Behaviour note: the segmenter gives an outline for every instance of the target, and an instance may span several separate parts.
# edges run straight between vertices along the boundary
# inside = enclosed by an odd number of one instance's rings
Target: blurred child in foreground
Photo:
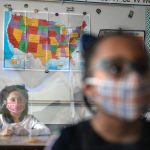
[[[138,38],[131,35],[120,32],[108,34],[105,36],[97,37],[89,35],[83,35],[82,40],[83,52],[83,58],[85,62],[83,78],[83,89],[84,99],[85,103],[89,109],[94,113],[91,119],[79,123],[63,129],[61,134],[54,145],[53,144],[52,150],[150,150],[150,124],[146,121],[141,119],[141,115],[146,111],[146,107],[150,102],[150,78],[149,71],[148,54],[142,42]],[[95,108],[90,107],[91,104],[95,104]]]

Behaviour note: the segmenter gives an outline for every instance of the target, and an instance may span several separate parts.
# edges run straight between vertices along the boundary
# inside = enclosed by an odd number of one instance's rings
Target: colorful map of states
[[[23,16],[14,14],[12,16],[7,29],[8,35],[9,40],[13,47],[18,49],[25,53],[32,53],[35,58],[39,58],[41,61],[43,65],[48,61],[48,60],[53,58],[58,59],[61,57],[67,57],[71,58],[72,51],[73,53],[77,47],[77,41],[80,37],[81,33],[85,30],[84,29],[87,25],[85,21],[82,22],[81,26],[78,27],[69,34],[67,27],[64,26],[53,21],[47,21],[47,20],[31,18]]]

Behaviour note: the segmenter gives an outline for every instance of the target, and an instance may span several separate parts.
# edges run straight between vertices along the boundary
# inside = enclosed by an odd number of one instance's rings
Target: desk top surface
[[[4,137],[0,136],[0,146],[6,146],[4,145],[11,146],[44,146],[51,141],[55,140],[58,136],[59,135],[52,135],[48,136],[31,136],[33,137],[27,136],[2,136]]]

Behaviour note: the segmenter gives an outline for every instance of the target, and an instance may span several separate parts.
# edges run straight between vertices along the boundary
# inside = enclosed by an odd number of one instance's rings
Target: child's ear
[[[83,53],[88,51],[91,47],[92,46],[95,44],[98,39],[96,36],[88,34],[83,34],[81,38],[81,41]]]
[[[83,91],[84,95],[89,96],[87,97],[92,97],[93,95],[92,96],[93,92],[93,86],[85,84],[84,86],[83,84]]]

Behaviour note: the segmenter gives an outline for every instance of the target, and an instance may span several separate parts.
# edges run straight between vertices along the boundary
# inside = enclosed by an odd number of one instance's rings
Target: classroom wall
[[[84,11],[88,12],[91,16],[91,32],[97,34],[99,30],[99,29],[106,28],[114,28],[123,27],[133,29],[141,29],[145,28],[145,6],[119,6],[107,5],[109,6],[99,4],[95,4],[89,3],[90,4],[64,3],[45,2],[41,2],[21,1],[17,1],[1,0],[0,7],[0,14],[2,17],[2,12],[5,10],[3,6],[3,5],[7,3],[11,3],[14,9],[21,10],[32,10],[36,8],[42,11],[43,11],[45,7],[48,7],[49,8],[49,12],[66,12],[66,7],[72,7],[72,5],[75,9],[74,13],[83,13]],[[132,10],[136,13],[134,13],[134,17],[132,19],[128,18],[128,14],[130,10]],[[96,12],[97,7],[98,8],[100,8],[102,12],[101,13],[99,16]],[[24,4],[27,3],[29,4],[29,8],[24,8]],[[0,32],[2,29],[1,27],[1,29]]]
[[[80,95],[81,81],[81,72],[52,72],[48,73],[36,71],[9,71],[3,69],[3,13],[6,9],[3,5],[7,3],[12,4],[13,9],[20,10],[24,10],[31,11],[35,9],[38,9],[43,12],[45,7],[48,7],[49,12],[66,12],[66,8],[74,6],[75,11],[72,13],[80,13],[87,12],[91,17],[91,33],[98,35],[100,29],[110,29],[123,28],[133,30],[145,30],[145,6],[118,6],[94,4],[82,4],[60,3],[47,2],[17,1],[1,0],[0,5],[0,40],[0,89],[7,85],[16,84],[24,84],[31,92],[32,90],[36,91],[34,94],[30,95],[30,98],[33,102],[37,96],[39,100],[45,100],[50,99],[52,104],[56,101],[69,101],[74,99],[74,94]],[[46,103],[44,104],[40,104],[36,105],[34,104],[30,106],[30,113],[32,113],[42,121],[45,123],[60,124],[70,123],[75,121],[87,115],[84,106],[74,108],[74,103],[63,105],[51,105]],[[127,18],[130,10],[134,10],[134,14],[133,18]],[[101,9],[101,14],[97,14],[96,11],[97,7]],[[24,8],[25,3],[29,3],[29,8]],[[44,86],[46,88],[40,88]]]

